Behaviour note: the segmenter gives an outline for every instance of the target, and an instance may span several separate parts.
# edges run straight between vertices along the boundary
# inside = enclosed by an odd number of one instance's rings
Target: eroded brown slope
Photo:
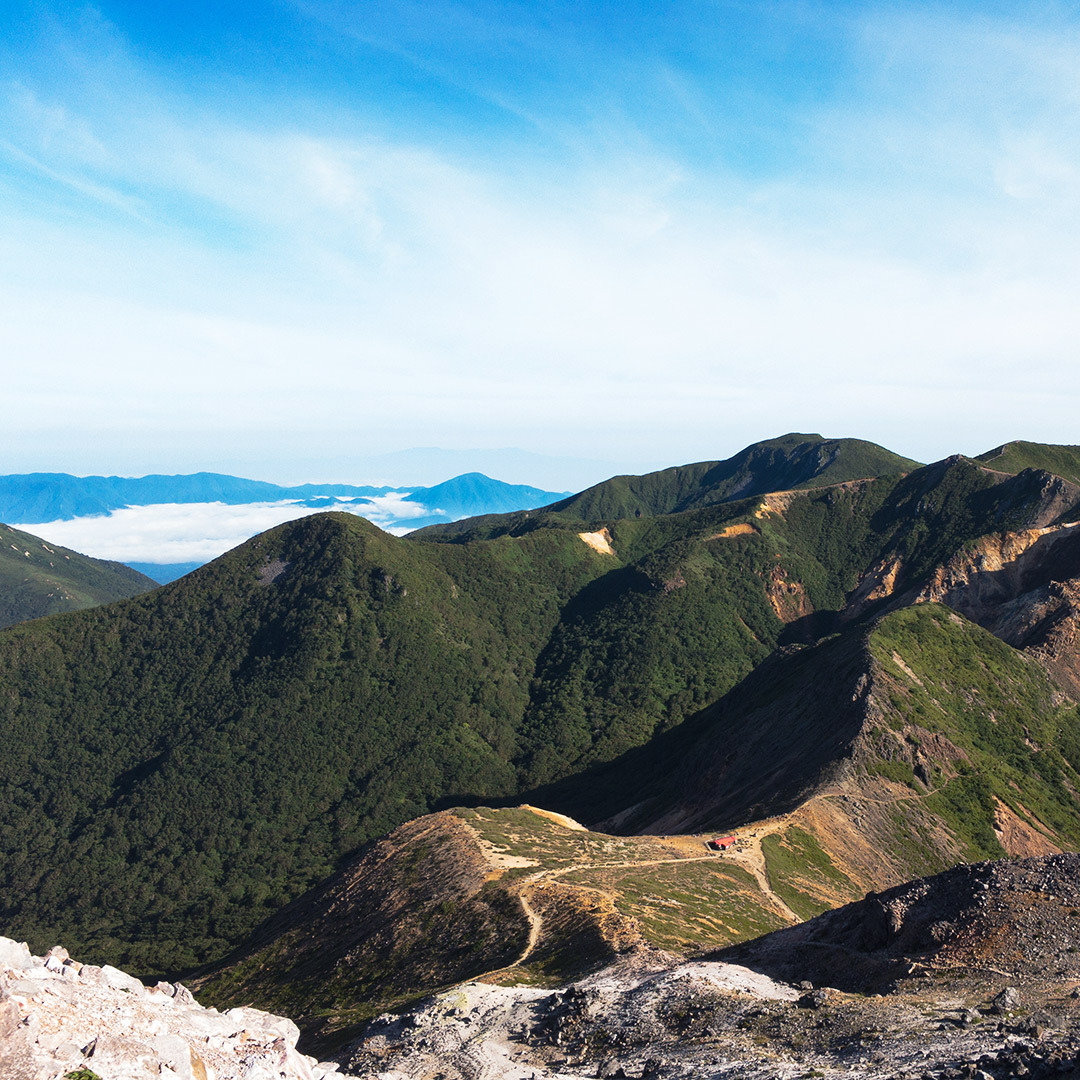
[[[1080,623],[1080,523],[1072,522],[1055,526],[985,537],[941,568],[916,597],[916,601],[941,601],[984,627],[1003,640],[1039,659],[1073,697],[1080,699],[1080,650],[1078,646]]]

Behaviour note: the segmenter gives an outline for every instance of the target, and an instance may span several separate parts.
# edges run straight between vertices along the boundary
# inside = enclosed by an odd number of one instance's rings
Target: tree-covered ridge
[[[324,875],[361,842],[443,805],[511,799],[548,784],[595,794],[596,816],[637,803],[653,775],[674,776],[660,756],[697,732],[714,707],[778,650],[816,641],[848,625],[852,596],[875,567],[900,560],[894,598],[980,534],[1029,524],[1045,513],[1044,484],[1030,473],[1009,478],[958,458],[909,472],[717,503],[674,513],[584,522],[561,513],[536,512],[513,528],[463,530],[454,538],[393,538],[353,515],[321,514],[271,530],[181,581],[127,602],[12,629],[0,635],[0,914],[12,934],[71,942],[84,954],[160,972],[208,960],[236,943],[265,915]],[[631,782],[602,788],[597,770],[632,759],[640,765]],[[593,530],[610,548],[601,551],[580,537]]]
[[[156,583],[139,572],[119,563],[91,558],[6,525],[0,525],[0,628],[55,613],[72,611],[133,596],[156,587]]]
[[[10,630],[1,642],[0,679],[12,689],[3,702],[0,811],[11,855],[2,867],[6,922],[26,933],[67,930],[106,955],[127,939],[134,958],[156,952],[162,966],[182,966],[240,936],[261,915],[329,871],[342,852],[453,795],[504,796],[517,788],[512,758],[533,657],[567,595],[594,574],[602,558],[573,536],[573,546],[554,534],[472,550],[417,548],[348,515],[325,515],[274,529],[184,580],[133,602]]]
[[[817,434],[791,434],[754,444],[729,459],[688,464],[640,476],[617,476],[540,510],[545,517],[568,522],[630,519],[683,512],[768,493],[903,473],[919,467],[918,463],[869,442],[853,439],[825,439]],[[524,513],[499,517],[487,516],[480,522],[435,526],[423,531],[427,538],[452,538],[467,534],[474,535],[479,527],[502,530],[523,527],[536,513]]]

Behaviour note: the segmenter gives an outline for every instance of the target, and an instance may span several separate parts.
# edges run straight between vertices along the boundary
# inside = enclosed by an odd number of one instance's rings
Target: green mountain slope
[[[0,525],[0,628],[55,613],[73,611],[134,596],[156,587],[156,583],[144,575],[120,563],[94,559],[62,547],[48,544],[40,538],[5,525]]]
[[[684,466],[638,477],[624,476],[615,478],[555,504],[550,509],[587,520],[676,513],[734,499],[807,486],[817,486],[907,471],[919,465],[871,443],[851,439],[827,440],[818,435],[792,434],[754,444],[728,460]]]
[[[615,522],[608,529],[612,548],[629,563],[587,587],[568,605],[538,661],[522,737],[524,776],[528,784],[541,785],[609,759],[674,727],[736,685],[778,646],[809,642],[915,594],[937,567],[985,533],[1032,527],[1055,515],[1056,495],[1036,473],[1004,479],[960,457],[899,477],[845,484],[654,518]],[[886,567],[888,588],[875,589]]]
[[[578,540],[553,534],[476,549],[424,548],[391,538],[360,518],[334,514],[309,518],[272,530],[186,578],[126,605],[13,628],[0,638],[0,681],[13,689],[1,706],[0,801],[7,856],[0,868],[3,920],[20,934],[75,937],[104,956],[123,946],[135,962],[176,968],[238,939],[260,916],[328,872],[341,853],[454,795],[499,796],[516,790],[514,720],[524,709],[532,660],[567,596],[599,571],[603,558]]]
[[[1066,701],[1038,663],[951,611],[936,605],[922,605],[893,613],[870,634],[869,643],[875,666],[870,715],[877,722],[863,763],[887,776],[889,762],[910,788],[926,787],[926,809],[942,818],[962,844],[966,861],[1005,854],[995,830],[994,801],[1009,808],[1018,818],[1059,845],[1080,849],[1080,710]],[[918,775],[910,782],[905,768],[909,764]]]
[[[678,772],[667,748],[691,747],[717,708],[771,655],[841,631],[861,633],[861,623],[934,583],[939,567],[985,535],[1043,525],[1068,492],[1042,473],[1006,476],[959,457],[916,470],[627,518],[583,521],[563,512],[539,511],[493,529],[481,521],[458,531],[398,539],[351,515],[323,514],[273,529],[181,581],[119,605],[8,629],[0,640],[0,915],[10,933],[151,972],[173,971],[223,955],[276,907],[296,897],[360,844],[416,816],[463,802],[508,800],[561,783],[588,821],[631,810],[651,798],[678,804]],[[845,744],[811,739],[813,717],[790,743],[822,751],[821,775]],[[747,811],[787,791],[769,772],[756,781],[751,760],[746,783],[759,790]],[[813,663],[794,681],[791,718],[812,707]],[[741,714],[754,715],[756,682],[748,682]],[[618,772],[631,759],[638,773]]]
[[[1043,444],[1021,441],[1012,441],[978,456],[977,460],[994,469],[1009,473],[1018,473],[1028,468],[1051,473],[1080,486],[1080,446]]]
[[[889,788],[876,796],[886,815],[863,808],[861,829],[872,819],[889,835],[880,852],[892,854],[895,881],[945,866],[951,861],[1003,855],[994,830],[995,799],[1057,846],[1080,849],[1080,712],[1061,695],[1041,665],[945,607],[926,603],[895,611],[871,625],[772,660],[714,705],[646,751],[638,751],[594,773],[588,794],[564,784],[533,795],[560,811],[588,815],[622,811],[627,802],[616,793],[632,788],[639,797],[631,815],[622,814],[620,827],[667,831],[722,829],[746,821],[790,812],[811,797],[832,791],[853,799],[869,785]],[[949,836],[927,843],[928,820]]]
[[[726,461],[699,462],[640,476],[618,476],[544,508],[541,512],[567,521],[594,521],[647,517],[677,513],[768,493],[902,473],[918,467],[918,463],[871,443],[853,439],[826,440],[819,435],[791,434],[754,444]],[[433,526],[425,535],[447,537],[477,534],[478,523]],[[503,529],[519,525],[537,512],[528,514],[485,516],[482,520],[486,528]]]

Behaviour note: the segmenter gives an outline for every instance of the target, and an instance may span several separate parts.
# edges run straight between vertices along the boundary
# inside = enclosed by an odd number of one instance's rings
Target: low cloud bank
[[[260,532],[310,514],[332,509],[356,514],[399,536],[418,526],[407,523],[441,514],[439,510],[406,500],[407,492],[396,492],[381,496],[328,501],[315,507],[295,501],[253,503],[236,506],[216,502],[188,504],[167,503],[124,508],[105,515],[19,525],[22,530],[93,557],[124,562],[168,564],[208,562]]]

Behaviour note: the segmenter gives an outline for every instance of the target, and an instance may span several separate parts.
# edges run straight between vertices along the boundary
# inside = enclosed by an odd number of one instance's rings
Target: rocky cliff
[[[160,982],[151,988],[114,967],[82,965],[57,946],[43,957],[33,956],[25,945],[0,937],[0,1076],[5,1080],[55,1080],[73,1076],[81,1080],[291,1080],[323,1080],[340,1075],[337,1064],[321,1063],[296,1051],[298,1029],[290,1020],[250,1008],[234,1008],[224,1013],[201,1007],[183,985]]]

